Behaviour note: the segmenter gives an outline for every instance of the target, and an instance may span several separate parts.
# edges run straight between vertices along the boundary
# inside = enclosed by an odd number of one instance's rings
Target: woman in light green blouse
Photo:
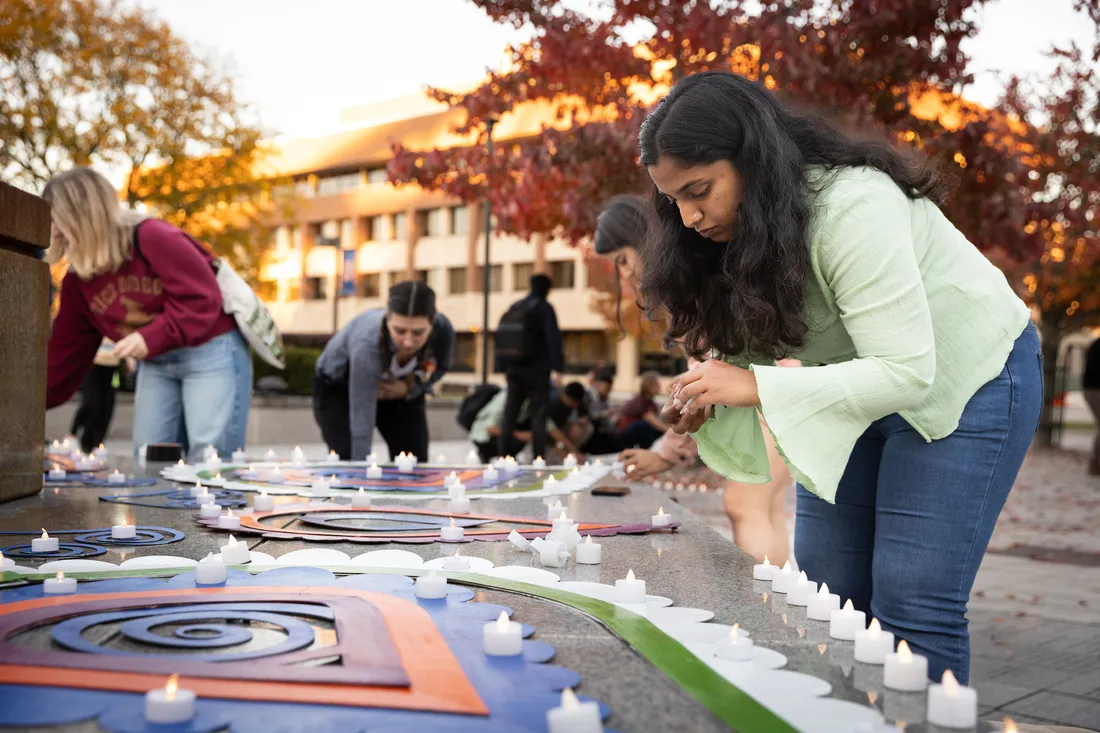
[[[996,521],[1035,431],[1042,401],[1039,342],[1027,310],[1005,279],[936,208],[944,190],[934,170],[885,144],[856,141],[814,116],[786,110],[765,87],[732,74],[710,71],[681,80],[644,123],[640,136],[641,160],[654,184],[654,232],[641,248],[640,294],[647,310],[667,316],[670,338],[683,342],[694,355],[717,355],[679,379],[662,416],[677,432],[691,432],[707,465],[734,480],[765,483],[770,476],[757,410],[761,413],[799,487],[795,557],[812,581],[824,582],[929,658],[934,679],[949,667],[961,681],[968,678],[969,642],[965,612],[970,590]],[[778,369],[776,359],[799,358],[808,368]]]

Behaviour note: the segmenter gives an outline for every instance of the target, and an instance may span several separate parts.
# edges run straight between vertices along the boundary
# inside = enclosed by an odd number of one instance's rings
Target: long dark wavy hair
[[[742,179],[742,196],[731,240],[722,245],[709,240],[683,224],[677,205],[653,188],[653,203],[657,218],[638,250],[642,263],[639,290],[642,305],[650,319],[665,315],[669,324],[667,338],[681,342],[697,358],[712,348],[723,354],[778,359],[796,353],[805,343],[808,327],[804,319],[805,286],[811,270],[809,235],[812,216],[811,196],[828,185],[840,167],[872,167],[888,175],[912,199],[927,197],[941,204],[944,189],[934,169],[925,161],[909,159],[888,143],[853,139],[817,115],[787,108],[761,84],[728,72],[703,72],[680,80],[643,123],[640,133],[640,164],[649,166],[665,155],[684,165],[708,164],[728,159]],[[812,184],[808,179],[808,166],[820,166],[835,173]]]

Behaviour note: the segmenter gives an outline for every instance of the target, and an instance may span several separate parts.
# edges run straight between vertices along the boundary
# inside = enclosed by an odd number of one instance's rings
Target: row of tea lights
[[[949,668],[945,671],[940,684],[928,684],[928,658],[912,652],[905,640],[900,640],[895,651],[894,633],[882,629],[878,619],[872,618],[868,626],[864,612],[855,610],[849,598],[841,608],[839,595],[830,593],[827,584],[818,585],[808,579],[804,570],[796,576],[787,561],[782,568],[772,565],[766,557],[763,564],[754,565],[753,579],[770,582],[772,593],[785,594],[787,605],[807,607],[807,619],[828,622],[830,638],[854,642],[854,659],[859,662],[884,666],[884,686],[890,689],[908,692],[928,691],[927,718],[930,723],[946,728],[969,729],[977,725],[977,694],[974,689],[960,685]]]

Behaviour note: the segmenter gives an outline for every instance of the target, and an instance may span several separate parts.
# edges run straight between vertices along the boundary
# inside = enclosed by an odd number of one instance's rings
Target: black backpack
[[[514,303],[502,317],[494,336],[495,358],[514,364],[528,364],[536,355],[536,346],[539,335],[539,325],[535,317],[538,301],[532,298],[525,298]]]
[[[496,385],[487,383],[479,385],[464,398],[460,405],[457,417],[458,424],[468,431],[472,429],[473,424],[480,411],[499,393],[501,388]]]

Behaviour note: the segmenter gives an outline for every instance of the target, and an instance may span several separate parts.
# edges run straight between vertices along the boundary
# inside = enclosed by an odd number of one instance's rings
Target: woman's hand
[[[717,359],[712,359],[698,365],[679,377],[674,386],[670,398],[672,408],[678,408],[685,416],[700,412],[717,405],[733,407],[745,407],[759,405],[759,397],[755,375],[749,370],[734,366]]]
[[[624,465],[628,477],[632,480],[638,480],[664,471],[671,468],[673,464],[662,457],[654,451],[638,449],[627,449],[620,454],[619,459]]]
[[[675,397],[671,395],[661,411],[661,419],[675,434],[688,434],[696,432],[712,415],[712,408],[708,408],[684,412],[682,406],[675,405]]]
[[[379,382],[378,391],[378,400],[384,400],[403,399],[409,394],[409,384],[404,380],[384,380]]]
[[[135,331],[115,343],[113,350],[114,355],[122,359],[130,359],[143,360],[147,357],[149,352],[148,347],[144,338],[140,333]]]

